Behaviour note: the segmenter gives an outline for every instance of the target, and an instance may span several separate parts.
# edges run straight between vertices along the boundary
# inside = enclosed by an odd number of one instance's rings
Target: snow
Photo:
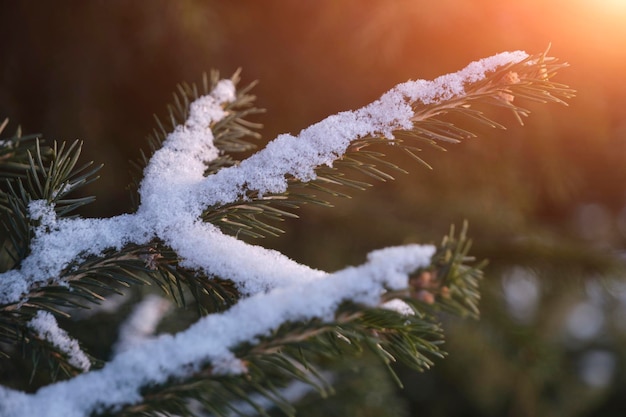
[[[130,243],[143,244],[158,236],[178,252],[185,266],[231,279],[248,295],[292,282],[323,277],[325,273],[299,264],[277,252],[245,244],[223,234],[215,227],[200,221],[199,216],[206,207],[236,201],[252,190],[262,194],[284,192],[287,186],[286,176],[291,175],[303,181],[314,179],[316,166],[330,165],[345,152],[351,141],[369,135],[382,134],[392,138],[393,130],[411,128],[413,114],[411,104],[417,101],[429,103],[463,94],[466,83],[479,81],[498,67],[523,60],[528,54],[518,51],[503,53],[472,63],[457,73],[444,75],[432,81],[417,80],[400,84],[369,105],[355,111],[346,111],[329,117],[301,131],[298,136],[280,135],[264,149],[237,165],[204,178],[205,163],[217,157],[219,153],[213,142],[211,126],[227,115],[223,106],[235,98],[235,88],[230,80],[220,81],[212,92],[192,103],[188,120],[175,128],[149,162],[140,188],[141,204],[137,212],[106,219],[56,219],[52,206],[42,201],[31,202],[30,213],[41,221],[31,245],[31,254],[22,263],[21,268],[0,274],[0,304],[18,303],[31,290],[51,281],[63,285],[62,272],[77,261],[111,248],[120,249]]]
[[[392,299],[382,304],[381,307],[388,310],[396,312],[404,316],[415,315],[415,311],[405,302],[399,299]]]
[[[34,200],[29,203],[28,209],[31,219],[40,221],[40,226],[35,230],[36,234],[41,234],[45,233],[45,228],[47,227],[54,226],[56,222],[56,215],[53,207],[44,200]]]
[[[64,330],[59,327],[55,318],[51,313],[40,310],[28,323],[28,327],[34,330],[36,335],[41,339],[46,340],[60,351],[67,355],[69,364],[86,372],[90,369],[91,363],[88,357],[80,348],[78,342],[70,337]]]
[[[312,269],[307,266],[296,263],[277,251],[247,244],[231,236],[223,234],[215,226],[205,223],[197,222],[190,225],[188,230],[179,228],[169,235],[170,242],[179,255],[186,256],[181,265],[188,267],[202,269],[207,273],[228,278],[239,285],[240,292],[247,294],[266,291],[272,288],[286,285],[292,282],[318,278],[324,276],[325,272]]]
[[[35,230],[35,236],[30,245],[31,254],[21,262],[21,268],[9,271],[0,275],[0,304],[18,303],[25,293],[51,281],[61,285],[67,284],[60,277],[63,270],[70,267],[72,263],[83,259],[88,255],[97,255],[106,249],[111,248],[121,249],[125,245],[132,242],[139,244],[146,243],[151,235],[147,234],[133,222],[134,216],[130,215],[123,215],[107,219],[57,219],[53,213],[52,206],[46,211],[39,206],[47,202],[35,201],[30,206],[38,215],[41,223]]]
[[[164,298],[151,294],[135,306],[131,314],[127,319],[120,327],[118,340],[113,348],[114,356],[133,347],[138,346],[153,336],[159,323],[169,310],[171,306],[171,302]]]
[[[429,264],[435,248],[431,246],[409,245],[374,252],[363,265],[347,268],[320,279],[276,289],[267,293],[260,293],[242,300],[229,310],[202,318],[186,330],[174,335],[163,335],[122,352],[101,369],[80,375],[70,380],[50,385],[27,397],[8,390],[0,391],[0,398],[5,397],[0,404],[0,415],[8,417],[35,415],[74,417],[89,415],[92,411],[121,404],[129,404],[140,400],[139,388],[152,383],[163,383],[171,377],[182,377],[195,364],[211,361],[221,373],[245,373],[245,366],[231,354],[230,349],[245,341],[254,341],[287,322],[317,318],[328,321],[332,320],[337,307],[344,301],[351,300],[373,306],[379,305],[381,295],[388,289],[399,289],[407,286],[410,273]]]
[[[285,134],[279,136],[264,149],[244,161],[240,165],[221,170],[203,181],[202,192],[202,201],[204,206],[229,203],[243,197],[246,191],[255,190],[261,194],[285,192],[287,186],[286,176],[290,175],[303,181],[308,181],[315,178],[314,169],[322,165],[331,165],[340,156],[344,154],[351,141],[367,136],[380,134],[391,139],[393,130],[410,129],[413,124],[412,117],[415,115],[411,103],[420,102],[428,104],[464,95],[464,84],[482,80],[487,73],[501,66],[521,61],[529,56],[525,52],[517,51],[503,53],[472,63],[459,72],[442,76],[432,81],[419,80],[406,82],[398,85],[387,92],[378,100],[356,111],[346,111],[329,117],[303,130],[296,136]]]
[[[483,79],[487,73],[501,66],[521,61],[528,56],[522,52],[507,52],[475,62],[458,72],[429,81],[410,81],[396,86],[376,101],[360,109],[333,115],[303,130],[297,135],[280,135],[265,148],[239,164],[204,177],[205,164],[220,154],[213,142],[212,126],[227,115],[226,105],[235,98],[234,85],[229,80],[221,81],[211,93],[192,103],[188,120],[172,131],[146,167],[140,189],[141,203],[137,212],[104,219],[58,219],[53,206],[44,201],[33,201],[29,207],[31,216],[40,221],[34,232],[30,254],[17,269],[0,274],[0,305],[24,302],[29,292],[48,284],[67,285],[66,276],[76,262],[111,248],[120,249],[131,243],[144,244],[157,237],[175,250],[184,266],[232,280],[246,297],[226,312],[202,318],[188,329],[174,335],[162,335],[121,352],[101,369],[41,388],[36,394],[29,395],[0,387],[0,415],[10,417],[37,415],[58,416],[85,416],[104,407],[113,407],[140,401],[140,387],[185,375],[195,365],[209,361],[222,373],[245,373],[245,365],[232,355],[231,349],[243,342],[253,342],[284,323],[315,318],[332,321],[337,307],[346,300],[377,307],[384,291],[406,288],[410,273],[429,264],[434,247],[410,245],[371,252],[365,264],[330,274],[295,262],[279,252],[248,244],[226,235],[213,225],[202,222],[200,216],[205,208],[242,199],[250,191],[266,194],[286,191],[288,175],[306,182],[315,178],[315,167],[329,165],[344,154],[351,141],[370,135],[383,135],[393,140],[393,130],[412,128],[414,112],[412,106],[415,102],[432,103],[464,94],[465,84]],[[41,319],[58,341],[63,331],[49,323],[50,317],[43,315]],[[73,352],[71,342],[64,347]]]

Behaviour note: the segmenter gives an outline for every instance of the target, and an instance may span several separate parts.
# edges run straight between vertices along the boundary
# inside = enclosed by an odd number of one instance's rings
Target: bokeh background
[[[82,213],[86,216],[109,216],[129,211],[130,164],[155,126],[153,114],[163,117],[178,82],[199,82],[203,73],[215,67],[226,77],[242,67],[243,84],[259,79],[257,104],[268,111],[254,120],[263,123],[261,145],[284,131],[294,133],[332,113],[363,106],[394,85],[410,78],[428,79],[463,68],[469,62],[501,51],[523,49],[530,53],[542,52],[551,44],[550,54],[570,64],[555,80],[578,90],[569,107],[518,102],[534,111],[521,127],[511,115],[492,110],[490,114],[509,127],[504,131],[466,125],[480,137],[448,148],[448,153],[426,148],[421,155],[433,166],[432,172],[390,151],[389,158],[411,172],[347,199],[333,200],[336,208],[303,207],[300,220],[285,222],[285,236],[255,242],[282,251],[297,260],[329,271],[361,261],[370,249],[409,242],[436,242],[454,225],[468,219],[476,257],[490,259],[483,288],[482,319],[477,322],[445,318],[449,356],[430,371],[419,375],[398,367],[406,389],[398,390],[365,361],[358,366],[373,381],[354,409],[342,410],[343,404],[322,410],[325,415],[490,416],[622,416],[626,411],[626,278],[623,253],[626,241],[626,1],[620,0],[437,0],[275,0],[27,1],[0,0],[0,118],[9,117],[11,131],[20,125],[25,133],[39,133],[48,140],[84,140],[84,160],[105,163],[100,179],[87,191],[98,199]]]

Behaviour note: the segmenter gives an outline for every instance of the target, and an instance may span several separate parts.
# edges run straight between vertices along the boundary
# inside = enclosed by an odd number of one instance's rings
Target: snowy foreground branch
[[[176,335],[163,335],[123,351],[101,369],[87,372],[68,381],[54,383],[31,395],[0,387],[0,416],[86,416],[94,412],[140,402],[140,388],[187,376],[200,364],[211,363],[214,373],[245,373],[245,365],[230,352],[238,344],[255,341],[287,322],[312,319],[332,320],[338,306],[346,300],[377,307],[386,291],[407,288],[410,274],[429,265],[435,247],[413,245],[384,249],[370,253],[365,264],[329,274],[297,263],[278,252],[247,244],[223,233],[215,226],[199,219],[204,209],[243,199],[250,190],[265,194],[285,192],[288,176],[306,182],[315,178],[315,167],[330,165],[344,154],[352,141],[374,135],[393,139],[392,131],[412,129],[415,116],[414,103],[429,104],[464,96],[466,85],[480,81],[497,68],[522,61],[528,57],[524,52],[510,52],[496,55],[473,63],[461,71],[429,81],[418,80],[400,84],[369,105],[358,110],[334,115],[304,130],[297,136],[281,135],[259,152],[237,165],[204,177],[207,162],[218,157],[211,126],[226,116],[225,105],[236,98],[232,81],[222,79],[211,93],[192,103],[187,121],[176,127],[149,162],[140,188],[141,204],[137,212],[106,219],[57,218],[53,208],[44,201],[32,201],[29,206],[31,218],[39,219],[29,256],[21,262],[20,268],[0,274],[0,304],[27,304],[29,294],[46,285],[68,285],[59,278],[64,270],[79,261],[112,248],[119,250],[130,244],[143,245],[158,238],[178,254],[182,266],[233,281],[246,297],[224,313],[209,315]],[[32,324],[43,335],[61,334],[50,314]],[[74,344],[67,340],[68,349],[74,350]]]
[[[286,176],[291,175],[303,181],[315,178],[314,169],[321,165],[330,165],[344,153],[351,141],[371,135],[381,134],[391,138],[394,130],[410,130],[415,113],[411,105],[417,101],[427,104],[463,96],[465,84],[479,81],[496,68],[524,60],[528,55],[520,51],[503,53],[473,63],[457,73],[444,75],[433,81],[410,81],[397,86],[366,107],[333,115],[301,132],[299,136],[281,135],[259,152],[236,166],[223,169],[211,176],[204,177],[205,163],[217,157],[219,152],[213,143],[211,124],[225,116],[222,105],[235,99],[235,88],[230,80],[222,80],[210,95],[201,98],[191,105],[190,116],[185,125],[177,127],[150,160],[140,189],[141,205],[136,213],[105,219],[57,219],[52,208],[41,201],[31,202],[31,217],[42,219],[31,247],[31,255],[22,262],[21,268],[0,275],[0,304],[18,302],[33,289],[58,277],[62,270],[78,259],[97,254],[108,248],[119,249],[131,243],[144,244],[157,237],[169,244],[186,262],[182,265],[233,280],[248,294],[313,277],[321,277],[323,273],[295,263],[277,252],[246,244],[222,233],[215,226],[199,221],[200,214],[208,206],[232,202],[245,195],[245,190],[255,190],[262,194],[284,192],[287,186]]]
[[[376,305],[386,289],[401,289],[407,286],[409,273],[429,264],[434,248],[430,246],[412,246],[385,249],[371,253],[366,264],[334,273],[323,279],[255,295],[243,300],[226,312],[203,318],[188,329],[173,336],[165,335],[119,354],[101,370],[85,373],[65,382],[59,382],[43,388],[33,396],[4,389],[0,389],[0,416],[86,416],[103,408],[135,403],[141,400],[140,389],[148,384],[165,383],[170,377],[184,377],[197,365],[208,361],[214,364],[214,372],[237,373],[245,371],[245,365],[232,356],[229,350],[240,343],[255,340],[286,322],[318,318],[331,321],[341,301],[351,300],[368,305]]]

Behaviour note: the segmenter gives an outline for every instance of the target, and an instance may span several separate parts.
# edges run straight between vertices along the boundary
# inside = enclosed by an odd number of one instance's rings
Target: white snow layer
[[[149,295],[136,305],[130,315],[120,327],[118,339],[113,348],[113,354],[116,355],[133,347],[138,346],[153,337],[157,327],[170,308],[172,304],[168,299],[152,294]]]
[[[78,342],[70,337],[64,330],[59,327],[55,318],[51,313],[41,310],[29,321],[28,326],[33,329],[38,337],[48,342],[54,346],[60,351],[67,355],[69,364],[84,371],[88,371],[91,367],[91,363],[88,357],[80,348]]]
[[[366,263],[357,267],[350,267],[317,280],[275,289],[267,293],[260,293],[244,299],[225,312],[204,317],[186,330],[174,335],[163,335],[120,353],[102,369],[82,374],[70,380],[60,382],[41,388],[37,393],[29,395],[0,387],[0,416],[7,417],[45,415],[51,417],[84,417],[95,411],[141,401],[140,388],[149,384],[165,383],[171,377],[183,377],[203,363],[217,363],[222,372],[236,373],[245,371],[243,364],[235,359],[229,350],[245,341],[254,341],[286,322],[313,319],[332,320],[334,313],[341,302],[351,300],[369,305],[378,305],[382,292],[406,287],[409,274],[419,268],[428,266],[435,249],[431,246],[408,245],[379,250],[370,254]],[[232,369],[223,369],[224,364],[230,364]]]
[[[29,255],[18,269],[0,274],[0,304],[18,303],[39,286],[55,283],[66,285],[59,275],[77,261],[110,248],[120,249],[129,243],[144,244],[157,237],[173,248],[183,261],[183,265],[234,281],[247,297],[224,313],[203,318],[187,330],[175,335],[164,335],[121,353],[103,368],[43,388],[31,395],[0,387],[0,415],[10,417],[38,415],[57,416],[85,416],[96,410],[140,401],[140,386],[157,384],[192,371],[198,364],[210,361],[218,370],[243,373],[246,367],[234,357],[229,349],[244,341],[251,341],[286,322],[314,318],[331,319],[337,306],[347,299],[376,306],[384,289],[406,287],[408,273],[428,264],[435,248],[429,246],[408,246],[372,252],[366,264],[331,274],[296,263],[279,252],[248,244],[221,233],[218,228],[198,219],[206,207],[237,201],[252,189],[262,194],[284,192],[289,174],[305,182],[315,178],[314,168],[322,164],[330,165],[345,152],[351,141],[370,135],[382,134],[391,139],[393,130],[412,128],[413,102],[433,103],[464,94],[464,84],[478,81],[500,66],[522,61],[528,55],[519,51],[503,53],[472,63],[459,72],[442,76],[432,81],[417,80],[399,84],[376,101],[358,110],[336,114],[301,131],[298,136],[281,135],[260,151],[240,164],[204,178],[205,163],[217,157],[219,153],[213,142],[212,125],[227,115],[225,105],[235,99],[235,88],[230,80],[222,80],[211,93],[192,103],[188,120],[175,128],[149,162],[140,188],[141,204],[137,212],[104,219],[57,219],[52,207],[39,200],[29,205],[31,216],[39,220]]]
[[[202,222],[198,217],[206,207],[235,201],[243,196],[248,189],[262,193],[278,193],[286,190],[288,174],[307,182],[315,177],[314,169],[322,164],[330,165],[345,152],[351,141],[369,135],[384,134],[390,137],[394,129],[411,129],[413,112],[411,104],[417,101],[429,103],[464,94],[464,85],[484,78],[486,73],[500,66],[523,60],[528,56],[522,51],[503,53],[472,63],[459,72],[442,76],[432,81],[416,80],[397,85],[378,100],[358,110],[339,113],[305,129],[297,136],[281,135],[257,153],[236,166],[220,170],[216,174],[204,177],[205,163],[217,157],[219,153],[213,142],[211,126],[225,116],[224,105],[235,99],[235,88],[230,80],[221,80],[212,92],[192,103],[188,120],[175,128],[149,162],[140,188],[141,204],[137,212],[104,219],[57,219],[51,206],[46,208],[44,202],[36,201],[30,204],[31,215],[41,221],[31,245],[31,253],[22,263],[20,268],[0,274],[0,304],[17,303],[30,291],[50,282],[62,283],[59,278],[62,271],[86,256],[99,254],[107,248],[120,249],[130,243],[143,244],[158,236],[178,252],[185,266],[233,280],[246,293],[250,294],[304,279],[322,277],[324,273],[296,263],[278,252],[246,244],[222,233],[213,225]]]

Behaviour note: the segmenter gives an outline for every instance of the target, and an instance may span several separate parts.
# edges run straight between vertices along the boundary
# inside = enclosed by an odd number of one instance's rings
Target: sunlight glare
[[[600,8],[602,5],[608,9],[612,9],[621,10],[623,11],[626,10],[626,0],[604,0],[598,2]]]
[[[612,15],[613,14],[626,14],[626,0],[584,0],[587,6],[594,9],[599,12]]]

